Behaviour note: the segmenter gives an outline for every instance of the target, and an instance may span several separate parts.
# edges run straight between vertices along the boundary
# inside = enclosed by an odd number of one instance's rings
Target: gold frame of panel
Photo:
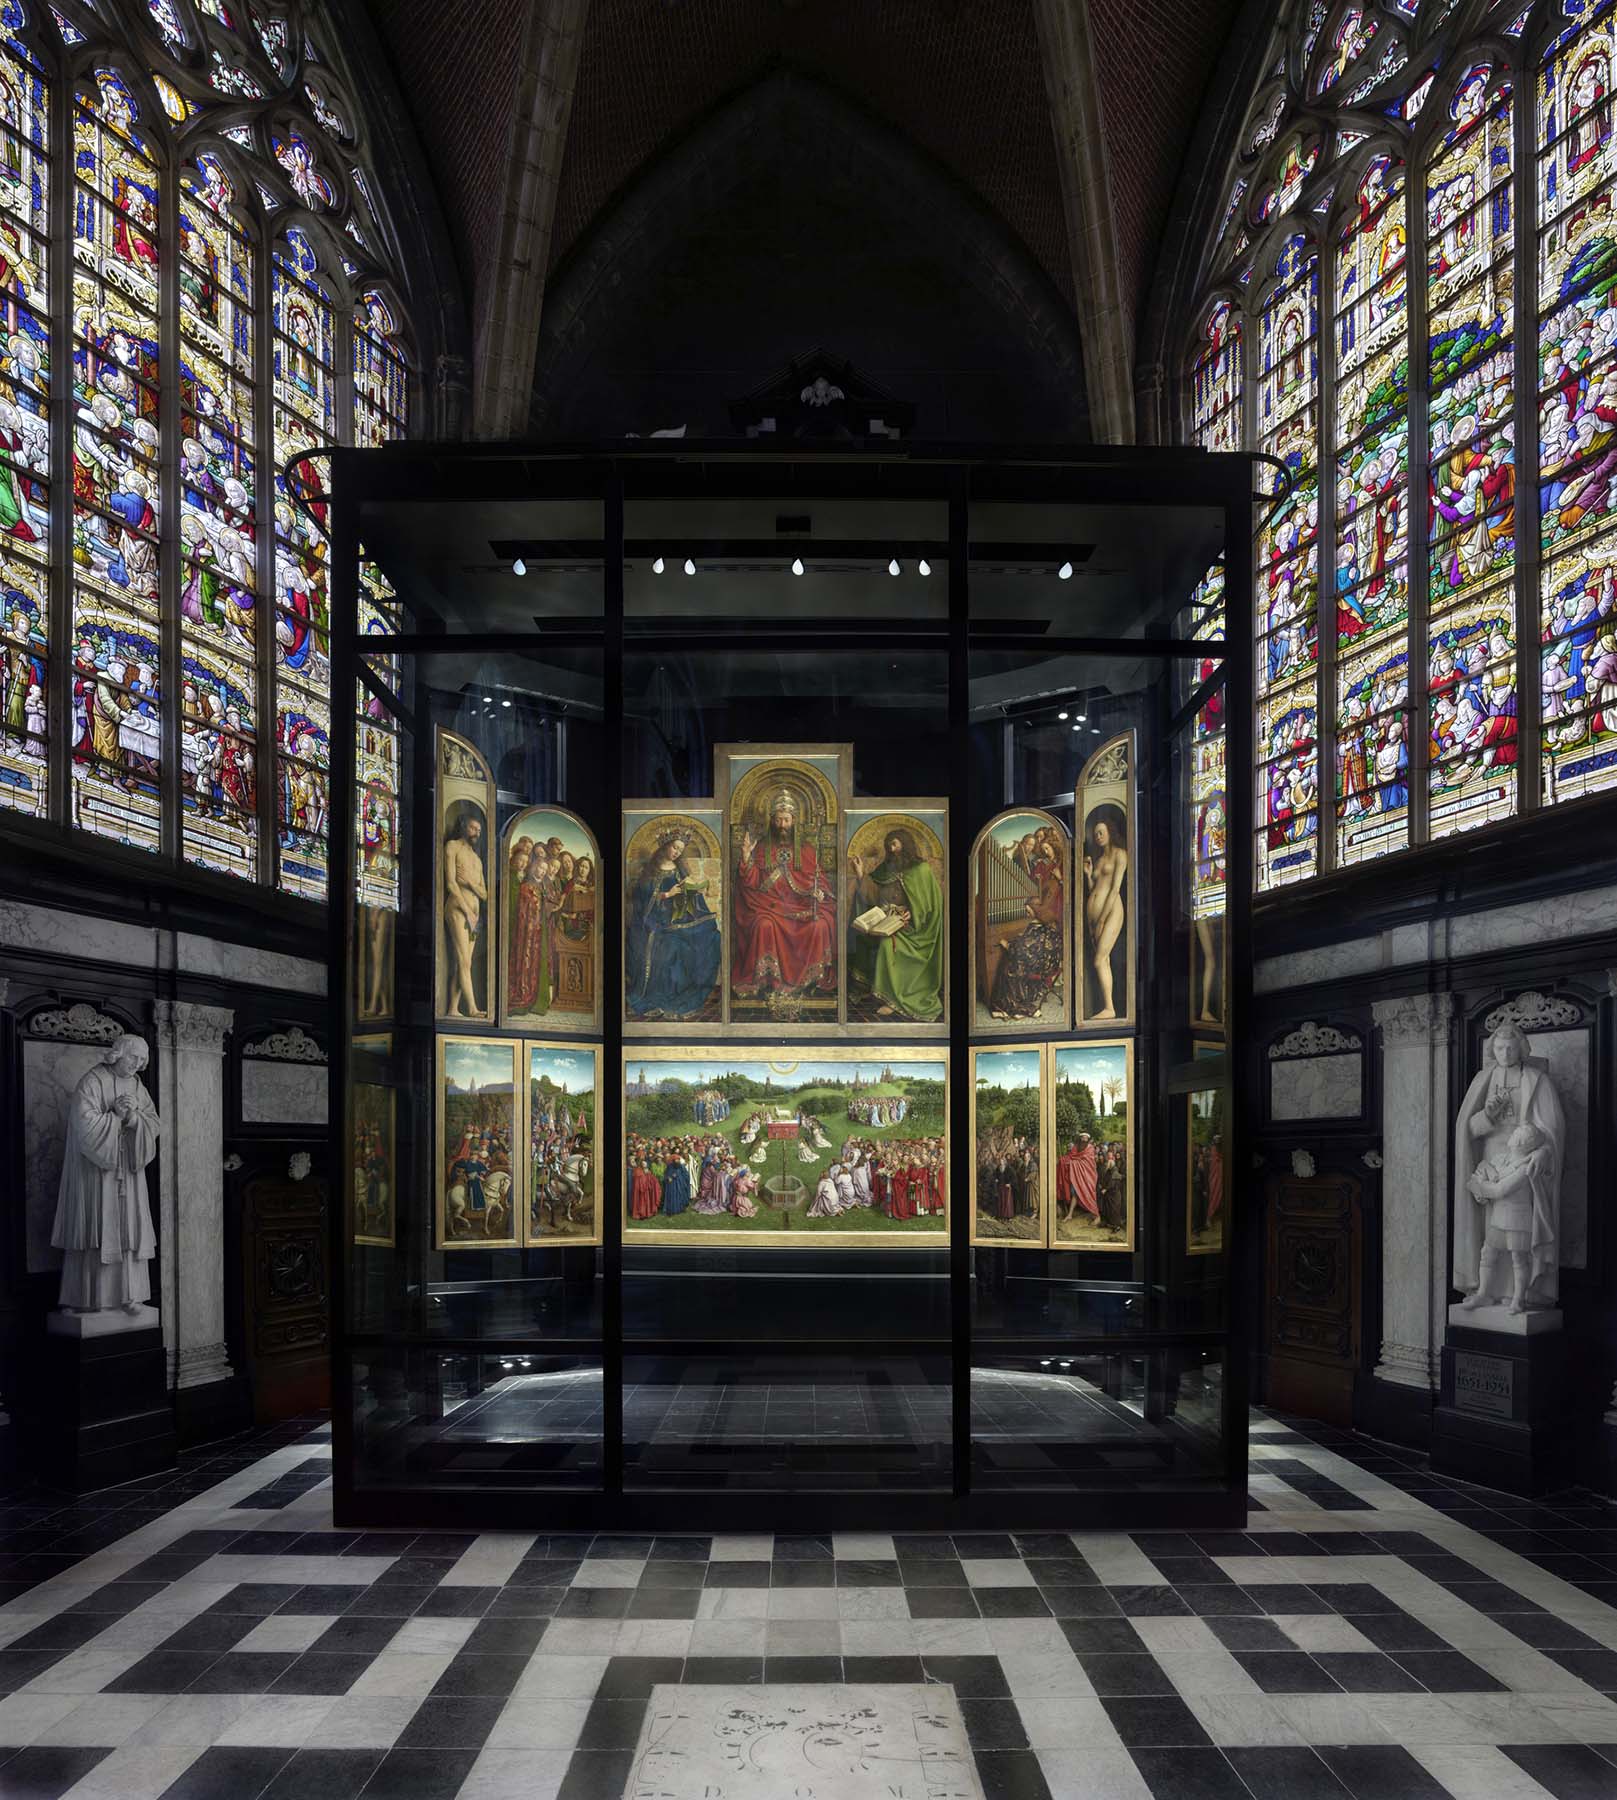
[[[520,1040],[520,1076],[522,1085],[521,1130],[521,1241],[525,1248],[561,1249],[599,1246],[604,1228],[604,1184],[601,1150],[600,1108],[602,1092],[603,1057],[601,1044],[584,1041],[527,1038]],[[533,1228],[532,1214],[535,1198],[533,1190],[532,1133],[533,1075],[531,1057],[535,1051],[554,1051],[574,1055],[587,1055],[591,1060],[593,1078],[590,1165],[592,1227],[585,1236],[558,1236]]]
[[[737,1000],[732,985],[736,935],[734,909],[738,886],[735,873],[740,841],[738,809],[752,810],[756,793],[773,779],[814,788],[826,815],[819,829],[828,836],[831,859],[839,863],[842,852],[842,816],[847,807],[852,759],[851,742],[764,744],[725,743],[714,746],[714,797],[724,822],[725,911],[722,934],[723,1023],[734,1037],[836,1037],[844,1031],[846,1018],[846,884],[840,868],[835,870],[832,916],[833,950],[836,961],[836,996],[827,1018],[822,1001],[818,1015],[806,1019],[789,1015],[784,1006],[778,1018],[759,1016],[736,1017]],[[821,764],[833,765],[834,777]],[[823,852],[816,846],[817,863]]]
[[[1136,781],[1135,733],[1131,727],[1109,739],[1087,759],[1075,790],[1073,864],[1082,879],[1074,882],[1074,943],[1079,947],[1072,971],[1075,1028],[1102,1026],[1110,1030],[1133,1028],[1136,1020],[1137,959],[1138,861],[1134,844]],[[1108,1017],[1088,1005],[1089,945],[1088,899],[1083,876],[1092,816],[1101,808],[1112,808],[1122,816],[1125,866],[1118,893],[1125,914],[1119,934],[1124,943],[1122,993],[1119,997],[1114,974],[1113,1013]],[[1120,758],[1121,770],[1113,768]]]
[[[1051,1136],[1054,1140],[1060,1052],[1067,1051],[1086,1053],[1115,1049],[1123,1050],[1126,1085],[1124,1145],[1125,1230],[1122,1242],[1062,1242],[1058,1235],[1060,1222],[1056,1202],[1056,1158],[1047,1159],[1047,1194],[1050,1250],[1068,1253],[1109,1254],[1132,1253],[1136,1247],[1138,1191],[1135,1139],[1135,1098],[1137,1083],[1135,1040],[1131,1037],[1052,1040],[1046,1044],[1046,1104]]]
[[[1062,820],[1042,809],[1029,806],[1004,809],[987,820],[973,840],[970,856],[970,891],[966,899],[972,911],[968,966],[971,1010],[970,1029],[974,1036],[1026,1034],[1039,1031],[1065,1033],[1071,1028],[1073,981],[1073,847],[1071,835]],[[979,989],[985,959],[987,920],[979,921],[979,866],[984,848],[994,830],[1008,819],[1035,819],[1059,832],[1065,860],[1062,917],[1063,955],[1059,1017],[1051,1020],[994,1017]]]
[[[944,1250],[949,1246],[952,1197],[948,1189],[950,1070],[946,1043],[861,1044],[856,1046],[807,1038],[793,1047],[754,1045],[745,1041],[725,1040],[688,1047],[626,1045],[622,1053],[624,1093],[620,1204],[624,1246],[629,1244],[855,1250],[874,1247]],[[933,1215],[935,1231],[785,1229],[766,1227],[746,1231],[722,1226],[698,1229],[637,1226],[631,1219],[629,1194],[630,1068],[693,1062],[758,1063],[781,1075],[805,1061],[859,1065],[885,1061],[937,1063],[943,1084],[941,1140],[945,1175],[944,1211]],[[779,1054],[784,1047],[800,1052],[789,1057]]]
[[[947,1033],[951,1002],[948,949],[951,902],[949,887],[949,804],[945,797],[908,796],[884,799],[857,799],[844,802],[841,835],[843,874],[843,1024],[850,1036],[865,1033],[940,1038]],[[935,1020],[925,1021],[901,1017],[854,1020],[851,1015],[853,1000],[849,951],[853,924],[851,864],[854,842],[861,834],[877,828],[882,838],[893,826],[920,831],[932,840],[926,860],[937,862],[935,871],[942,900],[940,1014]],[[931,815],[940,819],[941,830],[928,822]]]
[[[970,1243],[976,1247],[1011,1250],[1042,1250],[1049,1247],[1053,1189],[1050,1177],[1050,1147],[1053,1135],[1053,1108],[1048,1102],[1048,1046],[1042,1042],[974,1045],[970,1052],[970,1074],[972,1099],[969,1184],[970,1216]],[[979,1230],[977,1142],[978,1138],[977,1105],[979,1059],[983,1057],[1019,1054],[1033,1053],[1038,1059],[1039,1078],[1038,1097],[1038,1199],[1036,1213],[1037,1235],[1028,1239],[982,1235]]]
[[[474,1023],[493,1024],[496,1018],[495,989],[499,964],[497,949],[500,883],[494,861],[498,851],[496,788],[487,762],[471,742],[440,726],[435,728],[434,753],[433,827],[434,831],[432,917],[434,940],[434,1019],[452,1027]],[[475,806],[481,809],[484,841],[483,962],[485,1005],[475,1013],[451,1013],[447,1010],[449,974],[446,934],[448,928],[443,901],[446,817],[451,806]],[[448,766],[461,753],[474,767],[472,772]]]
[[[546,1033],[575,1031],[581,1034],[599,1033],[602,1028],[603,1002],[601,991],[602,941],[601,902],[603,867],[598,842],[586,821],[573,811],[555,804],[540,802],[517,809],[499,833],[498,862],[492,891],[496,894],[498,953],[495,963],[498,982],[498,1018],[502,1030],[521,1031],[542,1028]],[[553,1000],[547,1012],[514,1011],[509,1004],[509,963],[512,933],[505,915],[516,896],[509,876],[511,850],[523,828],[540,817],[563,822],[582,837],[595,872],[595,900],[589,930],[588,961],[591,996],[589,1010],[559,1008]],[[557,958],[565,989],[567,976],[566,958]]]
[[[624,1036],[665,1035],[670,1028],[720,1031],[723,1025],[726,999],[729,881],[725,851],[726,835],[724,814],[717,800],[679,799],[665,801],[633,799],[621,802],[619,818],[623,892],[624,946],[620,1003]],[[712,860],[715,871],[703,892],[714,915],[720,946],[720,960],[709,1002],[713,1016],[691,1015],[653,1019],[631,1018],[627,1007],[630,981],[628,941],[633,863],[631,855],[637,839],[660,820],[706,834],[704,861]],[[718,885],[718,906],[713,905],[712,887]]]

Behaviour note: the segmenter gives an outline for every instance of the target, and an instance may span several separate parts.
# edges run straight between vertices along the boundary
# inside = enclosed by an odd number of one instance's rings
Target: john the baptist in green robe
[[[909,918],[895,934],[886,937],[852,930],[850,950],[851,970],[856,979],[862,978],[887,1010],[917,1021],[934,1021],[941,1016],[945,948],[943,892],[930,865],[920,856],[913,834],[904,827],[887,833],[882,862],[867,871],[856,862],[853,910],[856,916],[876,904],[904,911]]]

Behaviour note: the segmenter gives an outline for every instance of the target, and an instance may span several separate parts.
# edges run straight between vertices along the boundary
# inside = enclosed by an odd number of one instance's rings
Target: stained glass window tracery
[[[60,820],[139,850],[182,856],[188,865],[324,897],[332,698],[329,691],[327,542],[318,462],[338,442],[378,443],[407,429],[410,379],[406,338],[386,267],[371,251],[377,191],[355,159],[355,112],[313,18],[299,60],[285,18],[220,0],[59,0],[0,0],[0,764],[0,815]],[[396,761],[371,720],[368,779],[397,800]],[[66,407],[70,467],[52,466],[52,360]],[[52,261],[51,195],[66,190],[69,258]],[[273,234],[268,218],[298,209],[328,217]],[[51,509],[65,513],[65,566],[52,563]],[[62,46],[91,46],[65,75]],[[387,612],[385,593],[367,604],[372,625]],[[183,154],[170,134],[187,127]]]
[[[1294,4],[1279,26],[1290,46],[1280,90],[1269,72],[1236,136],[1232,213],[1249,220],[1257,278],[1230,274],[1235,225],[1225,220],[1208,271],[1229,308],[1225,337],[1243,336],[1252,392],[1237,429],[1208,434],[1206,301],[1186,364],[1186,428],[1195,441],[1252,448],[1283,462],[1294,485],[1256,540],[1258,885],[1264,889],[1617,786],[1617,151],[1613,138],[1617,9],[1612,0],[1557,0],[1536,10],[1504,0],[1488,9],[1367,0],[1358,5]],[[1533,482],[1518,486],[1517,418],[1534,421]],[[1533,194],[1524,214],[1517,188],[1516,139],[1533,142]],[[1323,741],[1335,804],[1318,805]],[[1333,594],[1322,628],[1315,568]],[[1531,302],[1516,291],[1522,269],[1532,270]]]

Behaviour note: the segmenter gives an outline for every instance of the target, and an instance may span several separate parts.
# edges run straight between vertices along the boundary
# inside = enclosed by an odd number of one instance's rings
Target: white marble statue
[[[1510,1314],[1557,1306],[1558,1297],[1560,1176],[1564,1158],[1566,1126],[1560,1098],[1544,1060],[1531,1057],[1528,1036],[1518,1024],[1506,1023],[1490,1037],[1482,1068],[1468,1087],[1455,1125],[1454,1284],[1466,1292],[1465,1311],[1507,1301]]]
[[[100,1063],[88,1070],[76,1086],[70,1110],[61,1182],[51,1242],[65,1252],[59,1300],[64,1312],[99,1313],[119,1308],[134,1317],[151,1298],[150,1261],[156,1248],[144,1167],[155,1157],[161,1122],[139,1074],[146,1066],[149,1050],[141,1037],[119,1035]]]

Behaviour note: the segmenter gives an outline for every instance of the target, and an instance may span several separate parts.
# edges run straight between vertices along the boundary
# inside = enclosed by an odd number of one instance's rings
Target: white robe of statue
[[[65,1310],[92,1312],[122,1308],[132,1313],[151,1299],[150,1262],[156,1247],[144,1170],[156,1154],[161,1121],[139,1076],[147,1061],[147,1047],[140,1038],[120,1036],[101,1063],[87,1071],[74,1090],[59,1195],[51,1243],[65,1252],[59,1300]]]
[[[1454,1285],[1469,1295],[1468,1306],[1508,1301],[1513,1311],[1558,1305],[1560,1176],[1564,1164],[1566,1129],[1564,1110],[1545,1061],[1531,1056],[1529,1040],[1520,1026],[1508,1022],[1492,1035],[1480,1071],[1468,1087],[1456,1121],[1454,1160]],[[1489,1244],[1488,1228],[1496,1207],[1476,1198],[1471,1180],[1485,1162],[1497,1169],[1512,1162],[1511,1138],[1521,1124],[1534,1127],[1541,1142],[1527,1159],[1519,1192],[1525,1199],[1522,1231],[1494,1235],[1527,1242]]]

